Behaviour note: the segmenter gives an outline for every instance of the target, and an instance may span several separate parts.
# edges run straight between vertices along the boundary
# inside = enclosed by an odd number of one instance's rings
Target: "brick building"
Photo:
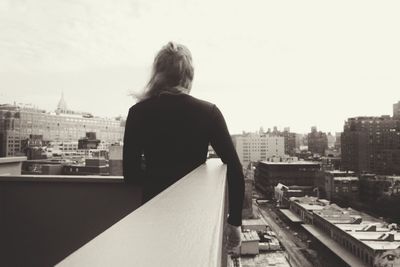
[[[342,166],[343,170],[351,170],[357,172],[367,172],[379,174],[400,174],[400,120],[389,116],[382,116],[378,117],[361,117],[349,118],[345,123],[343,132],[341,136],[341,144]]]
[[[307,135],[308,149],[311,153],[315,154],[324,155],[325,151],[328,147],[328,139],[326,133],[320,132],[322,131],[317,131],[317,127],[311,127],[311,132]]]
[[[316,162],[304,161],[280,162],[273,162],[263,161],[258,163],[255,172],[255,184],[256,188],[260,189],[267,197],[272,198],[274,194],[274,187],[278,185],[278,183],[284,184],[286,186],[290,186],[294,185],[301,186],[313,186],[316,175],[320,168],[320,164]]]

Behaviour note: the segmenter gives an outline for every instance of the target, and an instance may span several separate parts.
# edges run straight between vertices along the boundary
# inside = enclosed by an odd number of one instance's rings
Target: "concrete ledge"
[[[0,182],[36,182],[62,182],[85,183],[123,183],[124,181],[122,176],[108,176],[90,175],[86,176],[70,175],[7,175],[1,176],[0,174]]]
[[[198,266],[220,266],[226,264],[223,248],[223,232],[225,217],[226,166],[218,159],[210,160],[190,173],[145,204],[127,216],[59,263],[58,266]]]

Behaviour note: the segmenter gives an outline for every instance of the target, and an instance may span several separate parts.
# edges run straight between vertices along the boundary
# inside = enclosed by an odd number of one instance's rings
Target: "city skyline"
[[[155,1],[119,1],[118,5],[109,1],[44,1],[1,1],[0,6],[0,55],[2,59],[0,66],[0,103],[31,103],[48,111],[54,110],[62,91],[71,110],[87,111],[102,117],[126,116],[128,108],[136,102],[128,94],[140,91],[146,83],[155,53],[171,39],[184,44],[192,51],[195,67],[195,77],[191,95],[215,103],[223,112],[231,134],[275,127],[282,129],[287,126],[294,132],[307,133],[313,125],[325,132],[342,132],[345,120],[351,117],[391,115],[393,103],[399,102],[400,72],[400,37],[395,33],[400,22],[400,3],[393,1],[380,2],[364,1],[336,1],[332,4],[313,1],[289,3],[257,1],[245,5],[227,0],[215,3],[200,1],[175,1],[166,3]]]
[[[287,128],[293,133],[301,134],[305,135],[311,132],[316,127],[317,132],[329,133],[335,137],[335,133],[343,133],[343,128],[339,131],[325,131],[320,129],[318,125],[314,125],[310,126],[308,131],[302,132],[296,131],[292,129],[290,125],[280,124],[281,126],[274,125],[272,126],[267,125],[267,126],[262,125],[256,129],[243,129],[240,131],[231,133],[231,135],[238,135],[246,133],[260,133],[260,131],[266,132],[271,131],[272,134],[276,127],[276,130],[284,132]],[[76,112],[70,114],[76,114],[72,116],[78,115],[89,114],[95,117],[102,118],[114,119],[125,118],[126,120],[126,116],[120,114],[112,116],[106,114],[102,116],[98,114],[85,110],[81,109],[75,110],[69,108],[69,104],[65,102],[67,105],[69,111]],[[57,111],[57,107],[51,110],[47,110],[40,106],[36,105],[33,103],[23,103],[15,101],[12,103],[9,102],[5,103],[0,103],[0,105],[14,105],[27,108],[32,108],[40,110],[44,110],[47,113],[56,115]],[[379,117],[387,115],[393,118],[393,108],[391,114],[383,114],[371,116],[374,117]],[[365,115],[357,115],[359,116],[350,117],[346,119],[361,117],[370,117]],[[65,101],[64,97],[64,93],[62,92],[58,101],[62,99]],[[344,128],[346,122],[344,120]],[[398,104],[399,102],[392,104]]]

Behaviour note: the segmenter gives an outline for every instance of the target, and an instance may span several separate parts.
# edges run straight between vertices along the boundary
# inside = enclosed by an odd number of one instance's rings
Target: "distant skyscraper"
[[[123,140],[124,125],[122,120],[102,118],[95,117],[87,113],[80,113],[69,110],[62,95],[57,107],[56,113],[50,113],[33,107],[12,105],[5,104],[0,106],[0,157],[24,155],[23,148],[24,141],[28,139],[32,135],[41,135],[44,141],[76,141],[86,135],[86,132],[96,132],[98,139],[111,143]]]
[[[305,145],[305,141],[304,143],[305,138],[304,134],[296,133],[295,136],[295,147],[299,149],[300,149],[300,147]]]
[[[328,147],[328,141],[326,133],[320,132],[322,131],[317,131],[317,127],[313,126],[311,129],[311,133],[307,134],[308,149],[310,152],[315,153],[320,155],[324,155],[325,151]]]
[[[233,141],[240,160],[243,166],[246,167],[251,162],[255,162],[269,158],[274,156],[279,157],[284,156],[284,151],[285,147],[284,142],[284,137],[270,135],[265,133],[261,134],[257,133],[244,133],[246,134],[232,136]]]
[[[335,149],[339,149],[340,151],[341,147],[341,135],[342,133],[340,132],[336,132],[335,135],[335,146],[334,144]]]
[[[327,135],[327,142],[328,148],[333,148],[335,144],[336,137],[329,132]]]
[[[285,154],[293,156],[295,154],[296,144],[296,133],[290,132],[290,128],[289,127],[285,127],[284,131],[280,134],[284,137],[285,150]]]
[[[400,119],[400,101],[396,102],[398,103],[393,104],[393,117],[396,119]]]

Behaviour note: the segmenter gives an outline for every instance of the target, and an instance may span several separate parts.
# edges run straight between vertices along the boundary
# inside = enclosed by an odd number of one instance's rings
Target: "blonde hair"
[[[192,57],[188,48],[183,45],[170,42],[162,48],[155,57],[153,64],[151,77],[145,88],[144,93],[138,99],[143,100],[165,93],[179,94],[185,91],[190,91],[194,75],[194,69],[192,63]]]

